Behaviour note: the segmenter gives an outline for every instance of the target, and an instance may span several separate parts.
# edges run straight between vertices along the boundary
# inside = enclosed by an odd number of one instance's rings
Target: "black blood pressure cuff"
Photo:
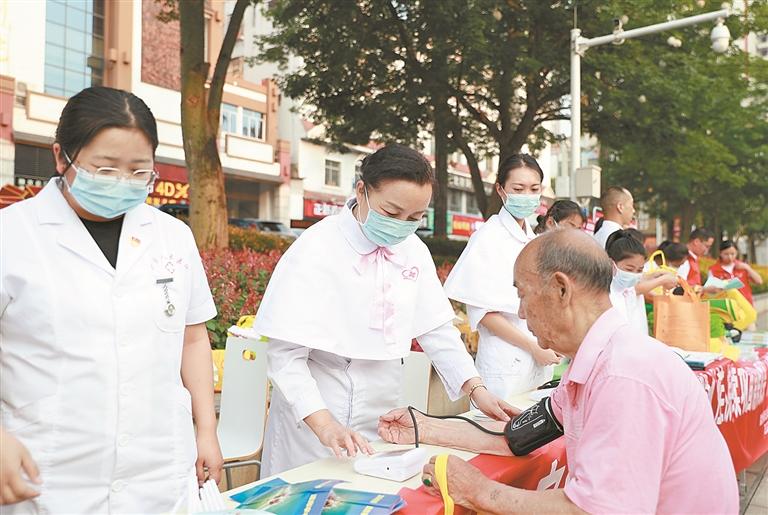
[[[522,412],[505,426],[504,435],[510,449],[515,456],[524,456],[544,445],[558,438],[564,434],[562,426],[556,418],[551,408],[551,397],[545,397],[541,401]]]

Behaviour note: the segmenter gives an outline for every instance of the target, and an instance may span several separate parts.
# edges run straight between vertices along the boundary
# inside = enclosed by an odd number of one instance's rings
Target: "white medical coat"
[[[519,299],[514,283],[514,266],[520,252],[535,236],[527,223],[524,230],[503,206],[499,213],[493,216],[474,233],[445,283],[445,290],[449,298],[465,303],[471,328],[478,331],[479,336],[476,366],[489,390],[503,399],[534,388],[551,379],[553,374],[554,366],[539,366],[529,352],[497,336],[479,322],[488,312],[498,312],[511,324],[525,334],[533,338],[525,322],[518,317]]]
[[[53,180],[35,197],[0,210],[0,424],[24,444],[40,468],[42,483],[39,498],[3,508],[3,514],[30,513],[156,513],[169,511],[185,491],[196,457],[190,393],[182,386],[180,374],[184,327],[209,320],[216,312],[194,239],[187,225],[143,203],[126,214],[120,236],[117,266],[113,269]],[[165,313],[167,300],[159,279],[170,279],[167,293],[176,310],[171,317]]]
[[[268,373],[274,388],[265,435],[262,476],[274,474],[332,454],[317,439],[302,419],[320,409],[328,409],[341,424],[360,432],[369,439],[375,439],[378,416],[400,405],[402,360],[410,351],[412,339],[416,338],[432,361],[452,399],[462,396],[461,387],[468,379],[479,375],[452,322],[455,315],[442,289],[430,254],[423,242],[414,234],[388,250],[390,257],[373,260],[378,247],[365,237],[350,208],[351,202],[340,214],[328,217],[304,232],[281,259],[271,279],[256,318],[253,331],[268,338]],[[393,310],[390,336],[376,315]],[[376,302],[390,303],[382,312]]]

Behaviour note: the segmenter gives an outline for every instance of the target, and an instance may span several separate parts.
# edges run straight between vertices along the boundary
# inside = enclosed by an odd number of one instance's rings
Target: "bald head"
[[[634,200],[631,194],[626,188],[613,186],[606,189],[601,196],[600,202],[605,218],[620,224],[624,227],[630,224],[635,215]]]
[[[562,228],[546,233],[526,245],[516,260],[514,278],[520,301],[518,316],[526,321],[527,326],[537,339],[538,345],[573,358],[593,323],[606,311],[612,307],[609,293],[613,270],[612,263],[605,252],[593,238],[579,230]]]
[[[613,186],[606,189],[602,194],[600,200],[601,206],[604,211],[614,208],[620,203],[632,198],[631,193],[626,188]]]
[[[515,268],[534,271],[541,281],[545,281],[555,273],[560,272],[568,277],[577,285],[587,290],[598,292],[609,292],[613,273],[613,269],[611,261],[605,252],[594,239],[582,231],[575,229],[563,229],[549,232],[535,239],[527,245],[519,255]]]

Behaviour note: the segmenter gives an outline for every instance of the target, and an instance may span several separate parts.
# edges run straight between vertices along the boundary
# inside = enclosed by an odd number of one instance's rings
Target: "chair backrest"
[[[226,343],[224,363],[224,373],[220,403],[220,411],[217,432],[224,460],[240,459],[251,456],[261,449],[263,442],[267,408],[268,383],[267,374],[267,343],[252,339],[230,336]]]
[[[431,366],[431,362],[424,352],[414,352],[412,351],[404,360],[401,396],[402,405],[407,406],[409,405],[426,412],[428,402]]]

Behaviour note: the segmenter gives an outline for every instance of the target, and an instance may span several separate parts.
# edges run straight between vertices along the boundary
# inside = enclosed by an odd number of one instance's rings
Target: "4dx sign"
[[[155,183],[154,190],[151,195],[153,197],[157,197],[165,199],[178,201],[183,200],[188,200],[189,196],[189,184],[180,182],[160,180]]]

